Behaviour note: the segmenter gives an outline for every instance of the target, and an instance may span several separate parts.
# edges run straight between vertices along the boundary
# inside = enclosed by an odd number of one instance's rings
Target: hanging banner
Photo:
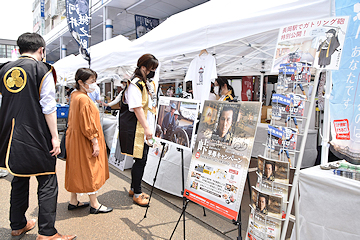
[[[138,38],[144,35],[150,31],[154,28],[159,25],[159,19],[157,19],[149,17],[139,15],[135,15],[136,36],[136,38]]]
[[[278,38],[277,45],[273,61],[272,72],[278,72],[281,64],[298,62],[309,63],[314,67],[332,70],[339,69],[339,66],[346,32],[348,23],[348,16],[342,16],[340,17],[334,17],[303,22],[280,28]]]
[[[261,104],[258,102],[244,102],[238,103],[214,101],[205,101],[197,135],[197,137],[189,169],[184,195],[188,199],[205,207],[227,218],[237,220],[240,207],[253,145]]]
[[[66,0],[66,14],[69,31],[73,37],[79,45],[79,51],[82,56],[90,63],[90,56],[87,50],[88,48],[88,40],[90,36],[89,33],[89,26],[91,17],[89,15],[89,0]]]
[[[333,87],[330,99],[330,108],[331,130],[332,139],[330,148],[334,154],[356,164],[360,164],[360,88],[359,84],[360,74],[360,1],[336,1],[336,15],[346,15],[350,16],[349,26],[343,49],[343,58],[339,70],[332,73]]]
[[[40,0],[40,14],[41,18],[45,18],[45,0]]]

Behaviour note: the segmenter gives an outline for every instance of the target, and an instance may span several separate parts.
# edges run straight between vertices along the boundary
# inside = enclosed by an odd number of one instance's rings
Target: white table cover
[[[360,239],[360,181],[345,178],[340,176],[334,175],[332,170],[321,170],[319,166],[309,168],[300,171],[299,189],[300,193],[299,207],[300,215],[298,217],[300,225],[300,239],[312,240],[334,240],[347,239],[351,240]],[[292,233],[291,240],[296,240],[295,227]]]

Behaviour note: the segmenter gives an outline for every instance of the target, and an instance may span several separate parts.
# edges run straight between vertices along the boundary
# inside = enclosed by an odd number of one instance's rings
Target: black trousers
[[[56,212],[58,192],[58,185],[57,178],[56,174],[52,174],[48,175],[36,176],[38,183],[38,204],[39,208],[38,217],[38,222],[39,234],[47,236],[51,236],[57,233],[57,231],[54,226],[56,217]],[[29,206],[29,183],[30,177],[18,177],[14,176],[11,184],[12,186],[11,192],[10,207],[10,225],[12,230],[18,230],[23,228],[27,225],[27,220],[25,214]]]
[[[134,158],[135,161],[132,167],[131,174],[132,180],[131,184],[131,188],[133,188],[135,194],[139,194],[142,193],[141,187],[141,183],[144,171],[145,166],[146,166],[148,151],[149,151],[149,147],[148,145],[144,143],[143,155],[141,159],[138,158]]]

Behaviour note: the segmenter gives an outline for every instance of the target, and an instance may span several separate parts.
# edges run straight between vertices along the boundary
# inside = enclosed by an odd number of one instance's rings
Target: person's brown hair
[[[147,79],[146,75],[140,70],[141,66],[147,67],[145,68],[148,70],[152,70],[157,68],[159,64],[159,63],[155,56],[151,54],[144,54],[139,58],[137,63],[137,67],[134,72],[134,77],[139,77],[141,80],[146,81]]]
[[[76,73],[75,76],[75,82],[76,80],[75,88],[78,90],[80,90],[80,86],[78,82],[80,80],[81,80],[85,83],[91,76],[94,76],[96,80],[97,78],[97,73],[93,70],[89,68],[79,68]]]

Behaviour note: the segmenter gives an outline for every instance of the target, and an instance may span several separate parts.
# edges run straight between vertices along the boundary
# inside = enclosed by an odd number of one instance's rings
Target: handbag
[[[66,130],[68,129],[65,129],[64,133],[61,140],[60,145],[61,152],[58,156],[57,154],[57,158],[62,160],[66,161],[66,149],[65,144],[66,134]]]

